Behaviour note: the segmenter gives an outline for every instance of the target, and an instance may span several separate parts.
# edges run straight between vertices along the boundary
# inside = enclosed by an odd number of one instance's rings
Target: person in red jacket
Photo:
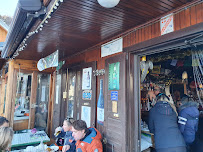
[[[86,122],[82,120],[77,120],[73,122],[72,129],[72,135],[76,141],[76,152],[103,152],[103,149],[101,141],[102,137],[100,132],[95,128],[87,128]]]

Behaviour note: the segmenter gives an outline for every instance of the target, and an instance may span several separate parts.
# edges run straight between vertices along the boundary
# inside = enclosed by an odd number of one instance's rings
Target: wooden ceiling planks
[[[25,50],[21,52],[17,58],[27,59],[31,59],[35,58],[37,60],[48,55],[52,53],[58,48],[60,52],[60,60],[79,52],[83,51],[97,44],[105,41],[110,38],[153,19],[156,18],[185,4],[193,0],[120,0],[120,3],[116,7],[109,9],[104,8],[99,5],[96,0],[65,0],[54,13],[48,23],[49,24],[44,24],[43,30],[33,36]]]

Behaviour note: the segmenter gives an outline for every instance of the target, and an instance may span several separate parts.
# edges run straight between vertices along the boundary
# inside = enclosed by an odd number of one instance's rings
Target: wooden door
[[[104,112],[104,123],[105,133],[104,138],[107,142],[107,143],[104,147],[104,151],[109,152],[122,152],[127,151],[126,144],[126,65],[125,54],[121,54],[116,56],[108,58],[105,62],[105,86],[104,93],[105,91],[104,98],[105,98],[104,107],[105,111]],[[117,83],[115,88],[114,83]],[[115,73],[116,71],[116,77],[115,75],[114,71]],[[114,82],[115,80],[119,82]]]
[[[96,62],[92,62],[90,63],[86,63],[80,66],[72,67],[74,68],[69,69],[68,76],[68,91],[67,106],[66,112],[68,117],[72,117],[77,120],[81,119],[86,121],[88,127],[95,127],[96,105],[96,78],[97,77],[93,76],[93,71],[96,70]]]

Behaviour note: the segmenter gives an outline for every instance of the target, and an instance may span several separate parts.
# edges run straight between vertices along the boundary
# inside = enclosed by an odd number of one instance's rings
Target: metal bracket
[[[31,107],[32,109],[37,107],[39,106],[35,104],[31,104]]]
[[[94,70],[93,72],[95,77],[96,76],[100,76],[105,74],[105,70],[103,69],[99,70]]]

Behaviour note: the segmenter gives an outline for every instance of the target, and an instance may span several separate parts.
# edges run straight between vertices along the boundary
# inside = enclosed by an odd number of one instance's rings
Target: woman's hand
[[[64,145],[62,151],[63,152],[65,152],[70,149],[70,145]]]

